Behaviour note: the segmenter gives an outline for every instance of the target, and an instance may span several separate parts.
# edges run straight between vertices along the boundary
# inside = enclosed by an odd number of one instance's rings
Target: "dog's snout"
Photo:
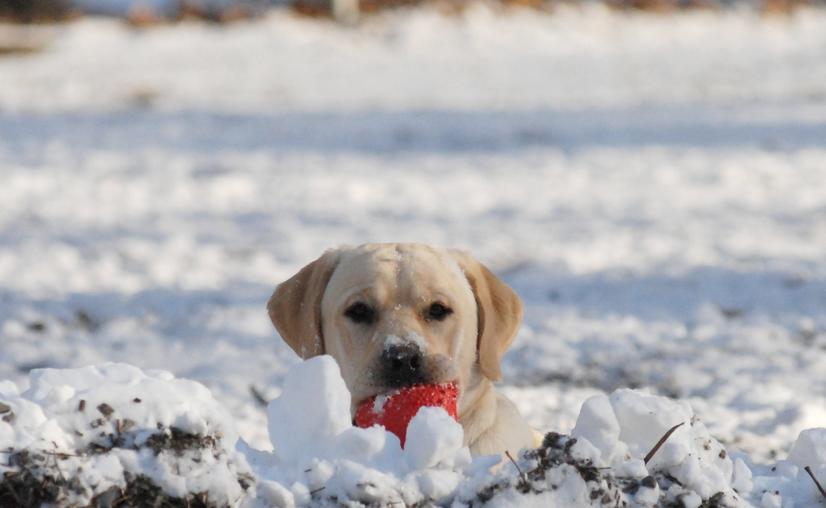
[[[381,356],[381,375],[382,379],[386,385],[394,387],[400,387],[420,383],[424,381],[424,359],[421,351],[416,345],[391,345],[384,349]]]

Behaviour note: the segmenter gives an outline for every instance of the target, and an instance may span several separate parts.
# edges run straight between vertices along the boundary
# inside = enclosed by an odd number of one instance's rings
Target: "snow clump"
[[[30,375],[31,388],[21,393],[13,383],[0,382],[0,449],[8,460],[0,460],[0,502],[9,494],[17,504],[35,506],[45,503],[76,506],[111,503],[113,499],[166,500],[199,496],[215,505],[233,504],[242,499],[251,479],[244,457],[233,449],[238,437],[231,417],[203,385],[193,381],[176,379],[166,371],[143,371],[128,364],[108,363],[103,365],[72,369],[34,369]]]
[[[330,356],[318,356],[295,366],[286,377],[283,394],[268,405],[269,429],[273,453],[257,452],[250,454],[250,462],[259,479],[258,494],[262,503],[287,506],[332,503],[410,505],[420,503],[445,503],[463,479],[462,469],[471,464],[470,452],[463,442],[462,428],[442,408],[422,408],[411,421],[408,433],[408,446],[402,450],[398,437],[379,426],[364,429],[353,426],[350,410],[351,398],[335,361]]]

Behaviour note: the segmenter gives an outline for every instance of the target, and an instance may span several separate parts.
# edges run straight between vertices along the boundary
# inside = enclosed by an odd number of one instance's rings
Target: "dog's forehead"
[[[418,244],[369,244],[344,252],[327,288],[336,292],[345,291],[349,288],[372,288],[393,293],[406,289],[413,292],[413,296],[424,296],[432,292],[451,292],[457,290],[470,290],[468,283],[457,261],[446,250]]]

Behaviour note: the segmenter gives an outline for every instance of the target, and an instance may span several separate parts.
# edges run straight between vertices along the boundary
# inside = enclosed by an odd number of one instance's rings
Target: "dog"
[[[303,359],[327,353],[337,361],[343,378],[352,395],[352,412],[367,398],[413,384],[456,381],[458,385],[458,421],[463,426],[465,443],[473,455],[492,455],[537,446],[541,436],[527,424],[511,401],[494,389],[493,382],[501,378],[500,360],[514,339],[522,318],[522,304],[515,292],[495,276],[489,269],[465,252],[411,243],[387,243],[329,250],[277,287],[267,304],[268,314],[281,337]]]

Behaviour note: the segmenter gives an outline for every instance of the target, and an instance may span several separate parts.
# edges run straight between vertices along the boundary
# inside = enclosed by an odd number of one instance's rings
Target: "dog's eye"
[[[426,319],[431,320],[441,321],[451,314],[452,314],[453,310],[447,307],[440,303],[432,303],[429,307],[426,312]]]
[[[370,324],[376,321],[376,311],[368,305],[362,302],[356,302],[351,305],[345,310],[344,315],[355,323],[364,324]]]

